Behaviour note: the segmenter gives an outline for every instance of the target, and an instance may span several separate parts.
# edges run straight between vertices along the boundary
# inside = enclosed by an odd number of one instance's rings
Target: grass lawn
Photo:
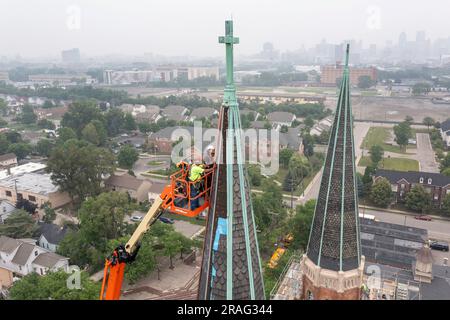
[[[384,142],[389,138],[390,134],[390,129],[381,127],[371,127],[368,132],[363,141],[361,147],[369,151],[371,147],[375,145],[379,145],[383,147],[384,151],[406,154],[407,153],[398,146],[391,145]]]
[[[301,196],[304,190],[309,184],[313,179],[317,173],[319,169],[318,170],[314,170],[311,174],[304,178],[302,183],[294,190],[294,196]],[[278,171],[275,175],[269,176],[268,179],[275,180],[280,183],[282,185],[288,172],[288,169],[280,167]],[[260,186],[253,186],[252,189],[261,190],[262,192],[262,185]],[[282,191],[284,195],[285,194],[290,194],[290,191]]]
[[[412,159],[394,158],[385,158],[379,163],[379,168],[383,169],[399,171],[419,171],[419,165],[418,161]],[[358,165],[364,167],[366,167],[372,164],[370,157],[362,157]]]

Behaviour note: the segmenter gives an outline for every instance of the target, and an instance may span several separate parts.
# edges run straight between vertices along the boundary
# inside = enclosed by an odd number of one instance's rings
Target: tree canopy
[[[370,199],[376,206],[383,207],[387,207],[391,202],[392,196],[392,192],[390,182],[385,178],[380,178],[373,184],[370,193]]]
[[[81,202],[86,196],[94,196],[100,193],[102,189],[101,184],[103,176],[114,172],[114,157],[110,151],[106,149],[97,147],[84,141],[72,139],[56,147],[51,154],[48,161],[46,170],[51,173],[51,180],[60,187],[61,191],[66,191],[73,199],[77,196]]]
[[[130,169],[132,168],[134,164],[139,158],[139,154],[136,149],[132,146],[127,144],[121,148],[117,158],[118,158],[118,163],[121,168]]]
[[[69,289],[66,282],[71,274],[62,271],[52,272],[42,276],[34,272],[24,277],[19,281],[15,282],[10,291],[10,299],[15,300],[94,300],[98,299],[101,283],[96,283],[89,279],[89,275],[83,271],[80,272],[81,282],[81,289]]]
[[[405,205],[408,209],[419,212],[422,212],[430,206],[431,200],[430,194],[428,194],[423,186],[419,185],[415,185],[407,194],[405,198]]]
[[[11,213],[11,215],[5,220],[3,224],[0,224],[0,235],[2,235],[17,239],[18,238],[29,238],[33,237],[37,229],[36,223],[35,222],[30,214],[24,210],[18,209]]]
[[[377,145],[373,145],[370,150],[370,155],[373,166],[378,167],[379,162],[383,159],[384,154],[384,150],[381,146]]]

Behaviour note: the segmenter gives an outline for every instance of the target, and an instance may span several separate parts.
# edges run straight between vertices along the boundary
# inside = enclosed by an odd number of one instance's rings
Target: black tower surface
[[[226,37],[219,37],[219,42],[226,44],[227,62],[227,83],[224,94],[224,99],[219,118],[219,140],[216,147],[216,168],[212,182],[213,189],[211,193],[204,245],[198,296],[199,300],[231,300],[264,299],[264,288],[253,211],[247,174],[243,160],[240,119],[233,78],[233,44],[238,43],[238,38],[233,37],[232,21],[225,21]]]
[[[349,60],[349,45],[347,45],[346,60],[333,126],[331,131],[327,154],[324,166],[318,199],[311,229],[307,251],[307,257],[317,265],[325,269],[336,271],[345,271],[358,268],[360,264],[361,253],[357,191],[356,184],[352,110],[350,104],[348,58]]]

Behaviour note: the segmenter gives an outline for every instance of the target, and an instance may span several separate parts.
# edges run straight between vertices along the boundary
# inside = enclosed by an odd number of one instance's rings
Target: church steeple
[[[348,61],[349,57],[349,46],[347,45],[345,65],[334,121],[330,136],[329,145],[313,222],[308,245],[307,256],[319,266],[331,270],[344,271],[359,267],[360,252],[359,228],[355,170],[352,114],[350,104],[349,75]]]
[[[361,280],[361,268],[363,264],[361,253],[357,191],[353,134],[353,118],[350,102],[349,65],[349,45],[347,45],[345,64],[334,121],[330,134],[328,149],[323,171],[321,183],[309,239],[305,260],[306,272],[304,278],[305,297],[308,297],[307,290],[313,295],[319,295],[319,300],[325,294],[333,299],[357,298],[359,290],[358,284]],[[352,281],[344,281],[343,277],[350,277]],[[322,289],[325,282],[326,290]],[[323,270],[328,270],[324,274]]]
[[[249,299],[264,299],[264,290],[261,266],[249,184],[242,151],[241,124],[233,77],[233,45],[238,43],[238,38],[233,37],[233,21],[225,21],[226,36],[219,38],[219,42],[226,44],[227,80],[219,120],[220,139],[217,143],[216,152],[216,167],[212,183],[213,189],[210,199],[210,208],[208,214],[199,289],[199,299],[213,300],[218,299],[236,300]]]

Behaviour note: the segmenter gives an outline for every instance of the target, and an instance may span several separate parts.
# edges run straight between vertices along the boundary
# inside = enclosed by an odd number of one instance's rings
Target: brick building
[[[404,201],[407,194],[415,185],[421,185],[430,195],[432,202],[435,206],[440,207],[446,195],[450,194],[450,177],[437,173],[420,172],[416,171],[401,172],[401,171],[386,170],[378,169],[373,178],[374,182],[375,182],[382,178],[386,178],[390,182],[392,189],[394,202],[400,202]]]
[[[321,66],[321,83],[327,85],[336,85],[338,79],[342,77],[343,70],[344,70],[343,66],[335,65],[330,66]],[[373,81],[377,81],[377,69],[373,67],[366,68],[350,68],[350,85],[354,86],[358,85],[359,79],[362,76],[369,76]]]

